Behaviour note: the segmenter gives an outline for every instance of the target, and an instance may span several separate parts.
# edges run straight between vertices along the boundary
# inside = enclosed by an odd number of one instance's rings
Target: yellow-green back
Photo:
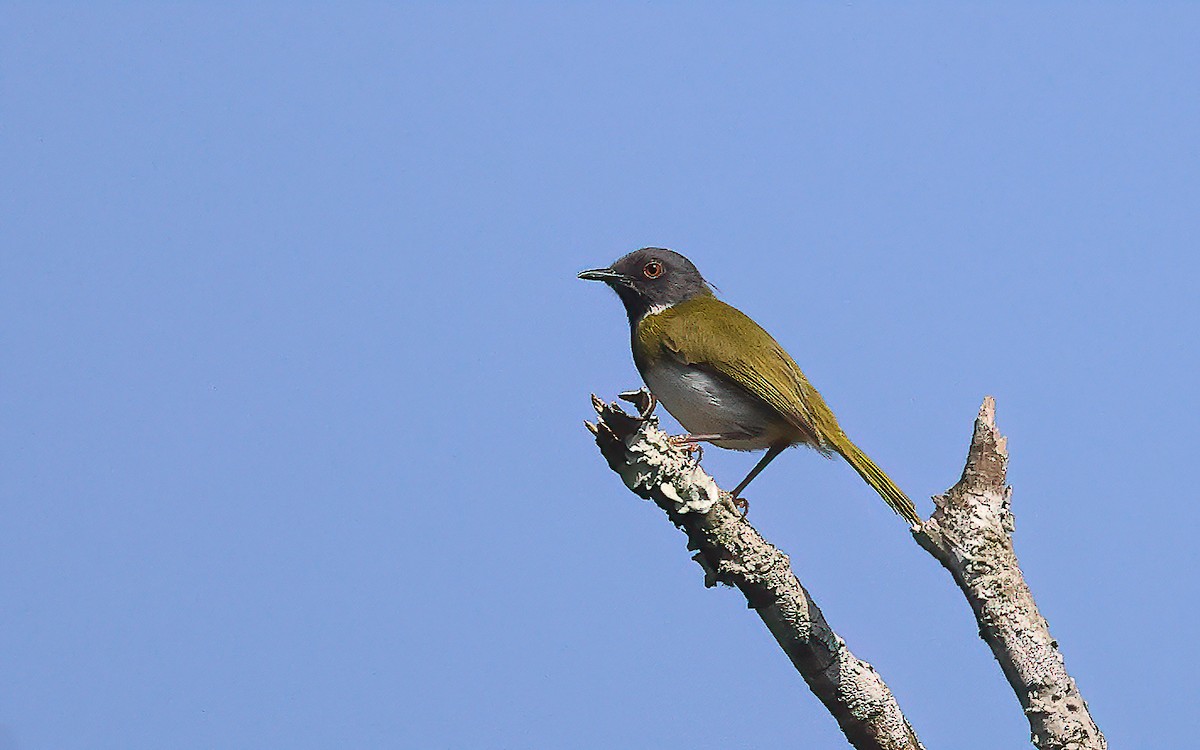
[[[634,355],[641,366],[650,364],[659,357],[671,357],[686,364],[698,366],[722,376],[759,398],[800,431],[813,438],[816,448],[834,448],[841,431],[833,414],[790,356],[767,332],[742,312],[710,295],[703,295],[674,305],[659,313],[645,316],[634,332]]]
[[[913,524],[921,522],[910,499],[844,433],[831,410],[788,353],[762,328],[742,312],[709,294],[701,294],[644,317],[633,329],[633,353],[639,368],[644,370],[665,356],[720,375],[761,400],[795,427],[802,438],[795,442],[806,442],[824,453],[836,450],[897,513]]]

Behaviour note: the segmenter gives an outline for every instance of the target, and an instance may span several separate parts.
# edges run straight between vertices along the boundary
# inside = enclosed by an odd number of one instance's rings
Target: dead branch
[[[1010,509],[1011,487],[1006,485],[1007,445],[995,424],[995,402],[988,396],[980,409],[962,478],[945,494],[934,498],[936,512],[922,527],[913,531],[916,541],[949,571],[974,610],[981,636],[988,644],[1028,716],[1034,745],[1043,750],[1104,750],[1107,746],[1075,684],[1024,579],[1012,545],[1014,519]]]
[[[605,458],[633,492],[656,503],[687,536],[689,548],[704,571],[706,587],[722,583],[739,588],[807,683],[837,721],[852,745],[861,750],[916,750],[922,746],[886,684],[870,664],[854,656],[843,641],[829,626],[818,607],[793,573],[787,556],[763,539],[712,480],[682,449],[670,443],[651,414],[652,402],[646,394],[642,403],[642,417],[631,417],[614,404],[605,404],[593,395],[593,403],[600,418],[597,424],[588,424]]]

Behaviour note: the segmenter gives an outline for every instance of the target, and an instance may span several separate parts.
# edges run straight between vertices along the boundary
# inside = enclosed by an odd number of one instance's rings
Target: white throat
[[[646,318],[660,313],[668,309],[674,305],[672,304],[656,304],[647,309],[637,320],[636,323],[639,323]]]

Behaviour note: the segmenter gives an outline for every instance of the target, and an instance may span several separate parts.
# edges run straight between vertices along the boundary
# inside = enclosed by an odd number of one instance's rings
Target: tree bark
[[[647,395],[642,417],[631,417],[614,404],[606,405],[593,395],[593,403],[600,418],[598,424],[588,424],[604,457],[633,492],[656,503],[687,536],[689,549],[704,570],[706,587],[722,583],[737,587],[756,611],[800,674],[837,721],[851,744],[860,750],[917,750],[922,746],[881,676],[866,662],[854,656],[829,625],[815,602],[791,571],[789,557],[763,539],[708,475],[659,429]]]
[[[1015,522],[1010,508],[1011,488],[1006,485],[1007,446],[995,423],[995,402],[989,395],[980,409],[962,477],[946,494],[933,498],[936,509],[932,517],[913,533],[915,540],[948,570],[968,600],[978,622],[980,635],[988,644],[1028,716],[1034,745],[1042,750],[1104,750],[1107,746],[1074,682],[1023,577],[1011,542]]]

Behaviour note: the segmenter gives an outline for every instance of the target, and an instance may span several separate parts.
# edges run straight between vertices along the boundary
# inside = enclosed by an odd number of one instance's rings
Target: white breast
[[[762,449],[782,439],[791,431],[789,425],[759,400],[706,371],[665,358],[641,373],[651,392],[689,433],[698,435],[713,434],[729,435],[730,439],[713,441],[718,447],[746,450]]]

